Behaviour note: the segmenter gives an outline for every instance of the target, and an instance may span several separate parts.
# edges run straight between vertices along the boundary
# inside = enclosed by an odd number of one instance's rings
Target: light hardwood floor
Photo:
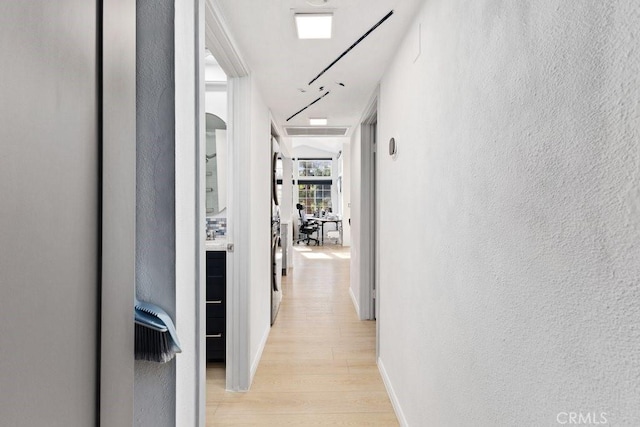
[[[294,267],[283,280],[283,299],[278,316],[270,334],[250,391],[246,393],[224,392],[224,365],[210,364],[207,369],[207,426],[397,426],[398,424],[375,362],[375,322],[359,321],[349,295],[349,249],[338,246],[319,247],[296,245],[294,249]]]

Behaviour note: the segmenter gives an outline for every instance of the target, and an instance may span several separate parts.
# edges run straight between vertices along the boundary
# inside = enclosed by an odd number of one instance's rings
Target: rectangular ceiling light
[[[294,16],[296,24],[298,39],[330,39],[332,30],[332,13],[296,13]]]
[[[309,124],[312,126],[322,126],[327,125],[328,122],[326,118],[310,118],[309,120]]]

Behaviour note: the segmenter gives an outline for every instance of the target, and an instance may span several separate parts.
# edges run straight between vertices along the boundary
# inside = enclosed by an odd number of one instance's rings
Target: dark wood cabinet
[[[207,361],[224,361],[226,354],[226,252],[222,251],[207,251],[206,262],[206,355]]]

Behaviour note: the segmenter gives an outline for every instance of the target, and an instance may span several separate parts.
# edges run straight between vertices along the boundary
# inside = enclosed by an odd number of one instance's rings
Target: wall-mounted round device
[[[395,157],[397,154],[397,144],[394,137],[389,140],[389,155],[393,157]]]

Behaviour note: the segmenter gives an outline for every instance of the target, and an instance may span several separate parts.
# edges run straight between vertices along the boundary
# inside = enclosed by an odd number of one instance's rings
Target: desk
[[[325,223],[336,223],[336,228],[340,234],[340,242],[342,245],[342,219],[332,219],[324,218],[308,217],[308,219],[316,222],[320,224],[321,228],[321,236],[320,238],[322,246],[324,243],[324,227]]]

